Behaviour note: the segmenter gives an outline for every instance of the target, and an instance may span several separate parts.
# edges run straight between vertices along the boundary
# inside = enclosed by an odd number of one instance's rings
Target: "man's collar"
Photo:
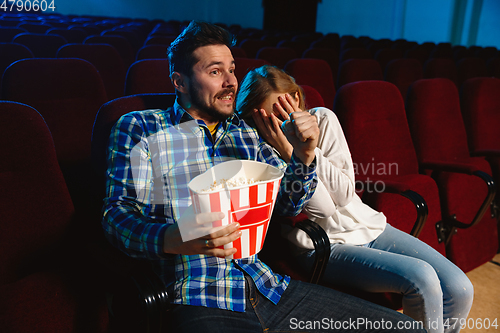
[[[178,102],[178,98],[176,98],[173,108],[172,117],[172,123],[175,125],[179,124],[183,122],[191,120],[195,120]],[[235,126],[239,126],[240,122],[240,118],[234,113],[228,119],[223,122],[224,123],[231,123],[237,125]]]

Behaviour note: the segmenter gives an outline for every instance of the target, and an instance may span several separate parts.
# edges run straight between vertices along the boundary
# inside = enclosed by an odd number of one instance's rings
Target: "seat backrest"
[[[339,63],[341,63],[347,60],[352,59],[373,59],[373,55],[370,51],[363,47],[357,47],[355,48],[349,48],[345,49],[340,53],[339,58]]]
[[[247,54],[246,54],[245,50],[240,47],[238,47],[234,46],[236,47],[231,47],[231,52],[234,58],[238,57],[247,58]]]
[[[1,26],[0,29],[0,42],[5,43],[10,43],[16,35],[27,32],[27,30],[15,27],[9,27]]]
[[[44,118],[50,128],[56,147],[58,158],[61,164],[72,164],[84,160],[90,156],[90,141],[93,122],[100,106],[107,101],[105,89],[101,78],[98,72],[92,64],[82,59],[67,58],[53,59],[36,58],[20,60],[8,67],[5,72],[2,81],[1,99],[15,101],[27,104],[37,109]]]
[[[318,91],[314,88],[310,86],[306,85],[301,85],[301,87],[304,93],[305,97],[305,109],[309,109],[317,107],[325,107],[324,101]]]
[[[486,62],[483,58],[475,57],[468,57],[460,60],[456,63],[457,67],[458,81],[458,87],[460,88],[465,81],[471,78],[482,77],[488,77],[488,72]]]
[[[308,49],[303,52],[302,58],[312,58],[325,60],[330,66],[332,72],[332,76],[336,81],[338,71],[339,63],[339,53],[337,49],[333,48],[324,48],[314,47]]]
[[[290,48],[294,49],[298,57],[300,57],[307,48],[309,48],[310,42],[309,42],[305,40],[291,40],[285,39],[279,42],[278,41],[277,47],[284,48]]]
[[[139,49],[136,55],[136,61],[147,59],[166,59],[167,57],[167,50],[168,46],[167,45],[159,44],[148,44]]]
[[[93,35],[86,38],[83,43],[86,44],[101,44],[103,43],[111,45],[116,48],[119,53],[122,57],[122,59],[126,68],[132,64],[135,58],[135,52],[131,44],[126,38],[122,36],[112,35],[101,36]]]
[[[148,38],[147,38],[144,43],[144,46],[149,45],[163,45],[167,46],[171,44],[174,41],[175,37],[171,36],[152,36]]]
[[[234,57],[235,63],[235,75],[239,83],[240,83],[248,72],[253,69],[256,68],[260,67],[264,65],[271,65],[268,61],[261,59],[250,58],[246,58]]]
[[[424,65],[423,69],[424,73],[424,78],[428,79],[433,78],[446,78],[450,80],[458,87],[458,74],[456,65],[454,60],[450,58],[430,58]]]
[[[496,47],[492,46],[488,47],[484,47],[480,48],[474,52],[474,56],[477,57],[481,58],[486,61],[499,55],[499,51]]]
[[[421,62],[422,66],[426,63],[429,58],[432,49],[422,44],[419,44],[415,45],[406,51],[404,56],[407,58],[415,59]]]
[[[59,49],[57,53],[57,58],[76,58],[83,59],[91,63],[98,71],[103,81],[109,101],[110,100],[123,96],[124,92],[124,88],[126,71],[125,66],[121,57],[117,50],[112,46],[108,44],[66,44]]]
[[[118,119],[123,115],[133,111],[138,111],[150,109],[167,109],[174,104],[176,96],[174,93],[163,93],[159,94],[140,94],[122,97],[108,102],[101,106],[95,120],[92,135],[92,151],[91,156],[92,166],[99,176],[104,177],[106,169],[106,152],[111,129]]]
[[[38,33],[43,34],[47,31],[53,27],[51,26],[46,24],[32,23],[22,23],[17,26],[18,27],[25,30],[26,30],[31,33]]]
[[[298,54],[296,52],[293,48],[285,47],[264,47],[259,50],[256,56],[257,59],[262,59],[267,61],[271,64],[280,68],[283,69],[287,62],[293,59],[298,58]]]
[[[418,60],[409,58],[402,58],[393,60],[387,64],[384,74],[384,78],[385,80],[394,84],[398,87],[404,100],[406,100],[407,92],[410,85],[415,81],[423,78],[423,66]]]
[[[442,78],[424,79],[414,82],[409,89],[406,104],[407,115],[413,140],[419,161],[454,161],[462,159],[468,159],[470,156],[467,147],[467,140],[465,128],[460,109],[460,104],[458,90],[452,81]]]
[[[12,102],[0,101],[0,139],[3,143],[2,154],[0,161],[0,180],[2,187],[0,194],[0,254],[0,285],[17,280],[31,272],[36,267],[41,267],[49,252],[68,230],[74,211],[71,199],[58,163],[51,134],[41,115],[34,109],[28,105]]]
[[[0,43],[0,74],[2,74],[9,65],[18,60],[22,59],[33,58],[34,56],[32,52],[25,46],[21,44],[13,43]]]
[[[493,77],[500,78],[500,57],[496,57],[498,58],[493,58],[488,60],[487,64],[488,74]]]
[[[337,82],[337,87],[339,88],[348,83],[359,81],[374,80],[383,80],[384,78],[382,70],[380,65],[378,61],[373,59],[350,59],[345,61],[340,64],[338,73]]]
[[[120,36],[125,38],[130,44],[135,54],[142,44],[138,34],[136,32],[128,30],[123,30],[113,29],[111,30],[106,30],[101,33],[101,36]]]
[[[461,93],[461,109],[468,134],[469,144],[470,150],[474,152],[482,150],[500,150],[500,78],[472,78],[463,83]]]
[[[308,85],[316,89],[321,95],[327,108],[332,108],[336,92],[334,81],[330,67],[327,62],[321,59],[303,58],[299,59],[294,59],[286,64],[284,70],[296,80],[297,84],[302,85]]]
[[[24,33],[18,35],[14,37],[13,42],[16,43],[22,44],[29,48],[33,53],[35,57],[40,58],[54,58],[59,48],[68,43],[62,36],[56,35],[49,35],[33,33]]]
[[[377,175],[381,166],[388,168],[392,165],[397,165],[397,175],[418,174],[418,164],[408,125],[403,102],[400,92],[395,85],[384,81],[360,81],[347,84],[340,88],[337,94],[333,110],[340,120],[352,155],[353,161],[358,168],[364,168],[357,173],[367,176],[374,175],[379,177],[384,175]]]
[[[404,58],[403,57],[403,53],[401,49],[393,48],[382,48],[375,52],[374,59],[378,61],[383,72],[384,72],[388,63],[396,59]]]
[[[66,39],[67,43],[82,43],[85,38],[87,37],[87,33],[83,30],[79,29],[74,29],[56,28],[52,28],[46,32],[46,34],[51,35],[57,35],[61,36]]]
[[[170,80],[170,76],[169,63],[168,59],[145,59],[134,62],[129,68],[126,76],[125,91],[125,95],[129,95],[145,93],[173,93],[175,90]]]
[[[431,51],[430,55],[428,56],[431,58],[453,58],[453,50],[451,44],[452,43],[437,43]]]
[[[248,58],[255,58],[259,50],[264,47],[271,46],[269,42],[264,40],[258,39],[249,38],[241,41],[238,46],[242,48],[245,52],[246,53]]]

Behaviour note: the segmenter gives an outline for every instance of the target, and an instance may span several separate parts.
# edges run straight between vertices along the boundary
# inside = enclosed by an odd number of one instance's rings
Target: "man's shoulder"
[[[160,116],[164,116],[164,115],[169,113],[171,108],[167,108],[169,109],[152,109],[133,111],[129,112],[125,114],[120,117],[120,121],[131,121],[139,119],[143,119],[145,120],[157,118]]]
[[[231,120],[232,129],[236,129],[254,133],[257,133],[257,130],[247,122],[244,120],[240,118],[236,118],[236,117]]]

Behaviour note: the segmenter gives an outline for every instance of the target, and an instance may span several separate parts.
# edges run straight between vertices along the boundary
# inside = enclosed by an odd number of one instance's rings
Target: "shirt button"
[[[310,178],[307,176],[306,175],[304,179],[307,180]]]

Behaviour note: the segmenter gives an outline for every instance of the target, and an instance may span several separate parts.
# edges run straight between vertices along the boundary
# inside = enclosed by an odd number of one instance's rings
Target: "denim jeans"
[[[465,274],[445,257],[423,242],[387,224],[385,231],[375,240],[364,246],[356,246],[345,244],[332,244],[330,260],[324,275],[324,280],[338,287],[355,288],[370,292],[391,292],[403,294],[403,307],[404,313],[416,320],[425,324],[427,332],[458,332],[460,328],[460,318],[466,318],[472,305],[473,297],[473,286]],[[298,256],[298,260],[304,267],[311,267],[313,259],[313,251]]]
[[[264,332],[387,332],[426,332],[418,324],[410,318],[398,312],[339,292],[332,289],[300,281],[292,280],[276,306],[257,291],[252,280],[247,277],[247,288],[246,311],[242,313],[228,310],[210,308],[198,306],[176,305],[171,312],[167,326],[174,332],[213,333],[233,333],[245,332],[249,333]]]

